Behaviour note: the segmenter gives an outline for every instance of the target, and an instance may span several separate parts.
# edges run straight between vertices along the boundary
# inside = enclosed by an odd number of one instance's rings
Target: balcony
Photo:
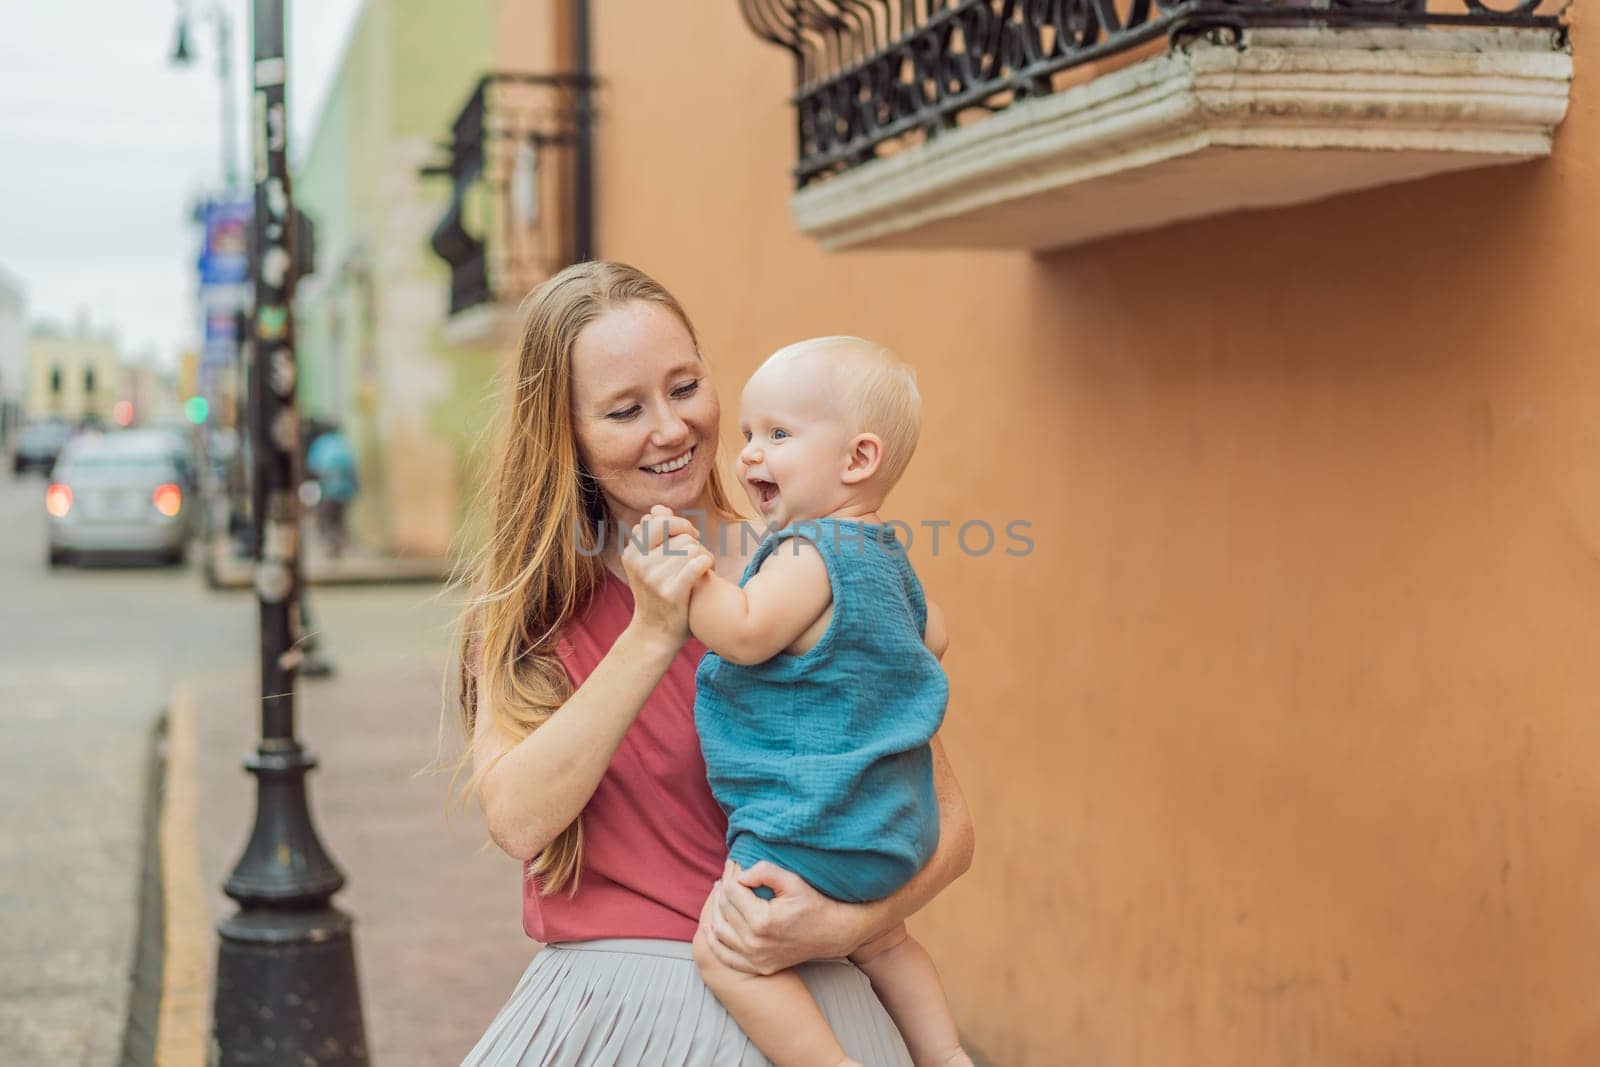
[[[747,21],[759,36],[788,50],[795,62],[798,157],[791,207],[797,226],[827,248],[971,247],[1045,250],[1245,208],[1269,208],[1459,169],[1524,161],[1547,155],[1567,105],[1572,70],[1565,25],[1547,0],[1508,0],[1496,11],[1481,0],[1309,0],[1245,3],[1203,0],[740,0]]]
[[[448,329],[464,341],[547,278],[578,258],[590,241],[583,228],[592,194],[574,166],[575,147],[587,138],[592,121],[592,78],[566,73],[495,72],[481,78],[452,126],[450,141],[440,147],[447,159],[420,171],[424,176],[450,179],[451,201],[431,236],[431,248],[450,268]]]

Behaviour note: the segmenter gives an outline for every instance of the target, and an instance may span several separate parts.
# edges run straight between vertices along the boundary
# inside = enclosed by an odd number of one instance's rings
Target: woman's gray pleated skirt
[[[662,940],[612,939],[549,945],[535,956],[509,999],[462,1065],[494,1067],[599,1067],[645,1065],[655,1067],[753,1067],[770,1062],[751,1043],[699,977],[689,943]],[[848,1054],[868,1067],[909,1067],[912,1061],[898,1032],[861,971],[843,960],[810,962],[797,968]]]

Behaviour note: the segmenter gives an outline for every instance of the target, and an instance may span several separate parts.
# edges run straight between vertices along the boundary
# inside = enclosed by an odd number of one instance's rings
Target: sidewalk
[[[322,764],[307,777],[313,812],[323,842],[347,875],[347,885],[334,902],[356,919],[355,939],[369,1050],[378,1065],[456,1065],[491,1020],[537,948],[520,930],[519,865],[489,847],[475,811],[457,812],[446,825],[444,802],[448,775],[416,775],[435,758],[451,606],[436,600],[436,587],[330,589],[318,595],[316,607],[323,652],[338,668],[332,679],[301,682],[297,732]],[[246,842],[254,809],[254,785],[239,763],[255,743],[257,683],[254,671],[194,680],[179,688],[171,719],[164,865],[167,878],[167,954],[160,1042],[175,1062],[200,1063],[209,1026],[216,923],[234,909],[219,888]]]

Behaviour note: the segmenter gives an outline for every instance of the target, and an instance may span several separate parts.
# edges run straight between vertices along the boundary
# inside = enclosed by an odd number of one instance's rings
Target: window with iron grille
[[[449,307],[451,315],[488,302],[514,301],[575,259],[589,241],[575,229],[573,219],[585,216],[574,203],[589,192],[580,187],[573,165],[573,147],[592,122],[591,79],[577,75],[498,72],[482,77],[452,126],[447,162],[423,169],[423,174],[451,179],[450,205],[432,234],[431,247],[451,268]]]

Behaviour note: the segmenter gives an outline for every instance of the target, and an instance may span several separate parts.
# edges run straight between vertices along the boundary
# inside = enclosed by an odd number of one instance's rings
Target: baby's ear
[[[870,433],[863,433],[856,436],[851,443],[850,451],[842,479],[845,484],[853,485],[861,483],[870,478],[878,471],[883,459],[883,444],[877,435]]]

